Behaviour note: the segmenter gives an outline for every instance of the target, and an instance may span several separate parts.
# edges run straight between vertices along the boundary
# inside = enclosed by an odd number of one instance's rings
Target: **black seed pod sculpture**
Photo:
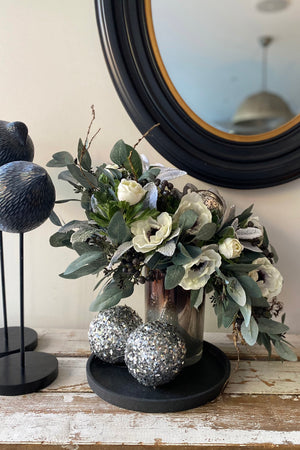
[[[18,121],[14,122],[0,121],[0,166],[4,165],[13,161],[32,161],[34,156],[34,145],[28,133],[28,127],[23,123]],[[3,234],[0,228],[0,250],[1,272],[2,309],[3,311],[3,321],[4,327],[0,329],[0,357],[20,351],[20,327],[14,326],[8,327],[6,299],[5,276],[3,238]],[[33,350],[37,347],[38,338],[37,333],[33,329],[26,327],[24,330],[24,340],[25,350]]]
[[[0,227],[1,271],[3,306],[4,328],[0,334],[0,395],[19,395],[37,391],[47,386],[58,376],[58,361],[53,355],[44,352],[28,351],[35,349],[37,342],[37,337],[27,335],[30,331],[37,335],[33,330],[24,327],[24,233],[33,230],[44,222],[51,214],[55,201],[55,188],[45,169],[31,162],[34,154],[34,148],[25,124],[18,122],[9,123],[0,121]],[[20,271],[20,327],[7,327],[5,291],[5,281],[3,255],[2,231],[20,234],[20,261],[19,265]],[[19,346],[14,345],[17,337],[19,341]],[[1,352],[1,346],[4,342],[4,351]],[[32,339],[27,346],[28,338]]]
[[[12,161],[33,161],[34,153],[34,146],[32,141],[28,133],[27,126],[23,123],[18,121],[14,122],[0,121],[0,166],[8,163]]]
[[[42,224],[49,216],[54,206],[55,200],[55,188],[46,170],[38,165],[31,162],[23,161],[14,161],[0,167],[0,230],[15,233],[24,233],[32,230]]]

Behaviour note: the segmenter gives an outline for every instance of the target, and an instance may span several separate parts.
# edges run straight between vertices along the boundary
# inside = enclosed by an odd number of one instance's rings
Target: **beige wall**
[[[75,155],[78,138],[85,136],[90,117],[90,105],[95,104],[97,117],[96,126],[102,129],[93,146],[91,153],[95,162],[108,161],[110,149],[117,139],[122,138],[130,144],[136,143],[140,135],[122,106],[109,77],[101,50],[92,0],[0,0],[0,118],[9,121],[20,120],[27,124],[35,146],[35,162],[44,166],[54,153],[66,149]],[[75,257],[75,253],[66,249],[53,249],[48,243],[49,237],[57,228],[48,221],[40,227],[25,236],[25,282],[26,324],[35,327],[87,327],[92,315],[87,310],[94,296],[92,290],[96,280],[92,277],[84,278],[74,281],[62,279],[58,276]],[[220,188],[221,192],[226,199],[242,209],[254,202],[256,212],[268,228],[270,237],[280,255],[279,268],[285,279],[284,289],[280,297],[285,303],[288,324],[293,332],[300,331],[299,288],[299,180],[281,186],[260,190],[240,191]],[[10,324],[18,324],[18,235],[5,234],[8,305]],[[56,206],[56,211],[65,222],[82,216],[80,208],[76,203]],[[57,188],[57,199],[68,198],[73,192],[64,183],[56,181],[59,170],[49,169]],[[165,162],[162,157],[144,140],[139,147],[140,151],[147,154],[151,162]],[[141,311],[143,307],[143,289],[138,289],[127,303]],[[213,330],[216,326],[213,310],[208,306],[207,311],[206,330]],[[207,187],[205,183],[186,176],[185,182],[190,181],[201,187]]]

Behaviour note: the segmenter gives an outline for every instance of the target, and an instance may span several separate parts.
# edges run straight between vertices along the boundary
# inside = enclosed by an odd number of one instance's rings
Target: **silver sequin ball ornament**
[[[129,373],[134,377],[143,385],[155,387],[159,385],[167,383],[173,379],[179,372],[183,368],[186,351],[185,343],[176,330],[172,325],[158,321],[145,323],[132,332],[127,341],[125,352],[125,360]]]
[[[94,320],[90,324],[88,335],[91,351],[102,360],[106,362],[116,364],[124,362],[124,354],[126,342],[128,337],[138,326],[142,324],[142,320],[134,310],[127,306],[116,306],[100,312]]]

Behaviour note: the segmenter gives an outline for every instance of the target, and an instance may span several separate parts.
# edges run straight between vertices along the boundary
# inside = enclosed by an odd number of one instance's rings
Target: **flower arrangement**
[[[218,320],[218,326],[233,327],[234,340],[238,338],[250,345],[263,344],[271,355],[271,343],[282,359],[293,360],[297,359],[285,338],[288,327],[284,324],[285,314],[280,321],[273,320],[281,313],[282,305],[276,298],[282,287],[282,276],[273,264],[277,262],[276,250],[270,245],[266,230],[252,213],[252,205],[237,215],[234,206],[228,207],[218,192],[213,190],[200,190],[191,184],[186,184],[181,193],[170,181],[186,173],[179,170],[149,163],[145,157],[137,152],[136,145],[132,147],[120,140],[114,146],[110,155],[111,163],[93,167],[89,151],[92,140],[88,141],[89,131],[85,143],[79,140],[77,159],[67,152],[56,152],[47,166],[67,168],[58,176],[72,185],[76,194],[81,195],[81,205],[88,219],[83,221],[75,220],[63,225],[55,214],[52,219],[61,229],[49,238],[53,247],[65,246],[76,251],[78,256],[60,276],[69,280],[91,274],[102,275],[96,286],[99,292],[89,309],[99,311],[114,306],[123,298],[131,296],[136,285],[153,279],[157,270],[164,273],[165,289],[172,289],[178,286],[191,291],[191,302],[196,307],[202,297],[203,288],[209,294]]]

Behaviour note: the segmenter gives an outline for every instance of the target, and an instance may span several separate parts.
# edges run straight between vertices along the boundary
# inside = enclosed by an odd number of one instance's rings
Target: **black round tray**
[[[230,374],[230,364],[228,359],[224,353],[216,347],[208,342],[204,342],[203,356],[200,361],[192,366],[183,369],[181,373],[171,382],[156,388],[146,387],[137,382],[129,373],[125,365],[112,365],[104,362],[92,354],[87,361],[87,376],[88,382],[92,390],[100,397],[106,401],[119,407],[135,411],[160,413],[180,411],[197,407],[216,398],[221,392]]]

